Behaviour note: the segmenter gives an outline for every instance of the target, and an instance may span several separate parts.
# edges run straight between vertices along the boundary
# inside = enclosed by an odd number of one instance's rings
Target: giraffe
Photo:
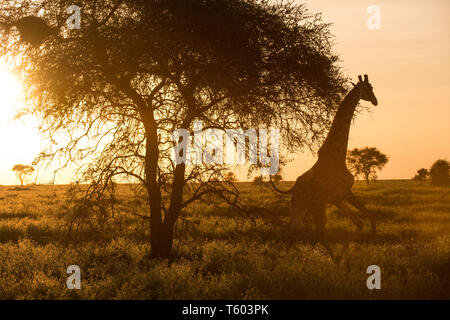
[[[354,182],[354,177],[346,167],[346,158],[350,126],[356,108],[360,100],[370,101],[375,107],[378,103],[367,75],[364,75],[364,80],[358,75],[359,81],[346,96],[341,103],[335,116],[330,130],[323,144],[318,152],[318,161],[306,172],[297,178],[296,182],[290,190],[284,191],[277,188],[270,179],[272,186],[277,192],[291,194],[290,212],[291,218],[289,227],[291,231],[295,231],[301,221],[302,217],[313,217],[317,237],[334,260],[334,255],[327,241],[325,234],[326,215],[325,210],[327,204],[332,204],[337,207],[341,215],[347,217],[356,225],[357,231],[361,231],[363,226],[360,216],[369,219],[373,233],[376,232],[375,216],[360,202],[356,198],[351,190]],[[358,213],[351,211],[346,202],[358,209]]]

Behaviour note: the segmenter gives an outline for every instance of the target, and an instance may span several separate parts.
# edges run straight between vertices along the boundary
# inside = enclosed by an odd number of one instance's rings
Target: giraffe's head
[[[364,75],[364,81],[361,76],[361,75],[358,76],[359,82],[356,84],[354,84],[355,88],[359,90],[360,99],[371,102],[373,105],[377,106],[378,102],[376,97],[374,93],[373,92],[373,88],[368,79],[368,75]]]

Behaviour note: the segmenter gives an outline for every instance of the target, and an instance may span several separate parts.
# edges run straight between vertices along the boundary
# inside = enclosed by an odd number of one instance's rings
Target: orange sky
[[[430,167],[433,161],[439,158],[450,158],[450,58],[450,0],[338,0],[309,0],[304,1],[312,12],[322,12],[325,21],[334,23],[332,30],[336,37],[335,51],[341,55],[343,71],[355,80],[358,74],[368,73],[379,102],[378,107],[371,107],[372,112],[359,115],[351,129],[349,147],[375,146],[390,157],[390,161],[379,175],[379,179],[411,178],[417,169]],[[1,108],[0,129],[0,150],[4,150],[0,158],[0,184],[16,184],[17,180],[11,170],[12,166],[17,163],[29,164],[40,149],[40,140],[35,128],[36,123],[31,119],[15,122],[10,121],[14,114],[13,99],[18,86],[4,70],[0,75],[0,104]],[[296,156],[294,161],[287,166],[284,172],[286,180],[293,180],[309,168],[315,161],[314,156],[307,152]],[[369,5],[378,5],[381,9],[381,30],[369,30],[366,26],[367,15],[366,10]],[[66,174],[57,181],[63,183],[69,182],[70,174]],[[47,181],[48,177],[43,176],[42,182]]]
[[[410,178],[421,167],[429,168],[437,158],[450,158],[450,0],[341,0],[337,1],[325,0],[309,0],[304,2],[312,12],[322,12],[325,21],[333,22],[332,30],[336,38],[335,50],[340,54],[345,73],[354,79],[360,74],[367,73],[379,102],[378,107],[371,107],[371,113],[366,112],[358,116],[351,129],[350,134],[349,148],[369,146],[375,146],[390,157],[390,161],[379,175],[380,179]],[[295,161],[286,167],[285,176],[287,180],[293,180],[311,166],[315,160],[311,154],[298,155]],[[381,30],[369,30],[366,26],[366,21],[369,16],[365,11],[369,5],[378,5],[381,10]]]

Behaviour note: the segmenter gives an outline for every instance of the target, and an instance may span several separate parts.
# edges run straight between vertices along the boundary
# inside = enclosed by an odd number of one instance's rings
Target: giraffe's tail
[[[291,193],[291,192],[295,186],[295,184],[289,189],[285,191],[282,190],[277,187],[276,186],[273,181],[272,179],[272,175],[269,176],[271,185],[274,190],[278,193],[283,194],[287,194]]]

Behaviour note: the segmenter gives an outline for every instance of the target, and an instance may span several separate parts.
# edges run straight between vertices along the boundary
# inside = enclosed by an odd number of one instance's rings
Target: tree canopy
[[[346,81],[337,65],[338,57],[333,51],[329,24],[322,22],[320,15],[310,14],[304,5],[264,0],[107,0],[103,1],[81,0],[77,2],[82,10],[82,29],[70,30],[65,26],[66,12],[72,1],[58,0],[7,0],[0,3],[0,15],[3,25],[10,26],[24,17],[35,16],[46,22],[42,29],[59,31],[43,32],[42,42],[28,43],[26,31],[11,27],[1,29],[0,54],[10,59],[23,83],[30,112],[40,117],[42,133],[47,135],[49,143],[36,162],[64,159],[64,163],[80,162],[80,177],[96,186],[93,190],[102,190],[115,179],[127,177],[145,187],[149,205],[146,215],[150,219],[152,255],[168,257],[171,251],[173,227],[183,208],[207,195],[216,195],[235,205],[238,196],[232,182],[223,178],[230,166],[222,165],[188,166],[184,164],[175,164],[170,160],[173,146],[172,132],[180,127],[192,132],[193,120],[202,120],[204,129],[266,128],[273,127],[280,129],[284,150],[291,151],[304,147],[314,147],[322,138],[346,88]],[[189,196],[184,190],[195,185]],[[162,192],[169,194],[166,200],[162,199]]]
[[[389,159],[386,155],[380,152],[377,148],[373,147],[366,147],[361,149],[356,148],[348,152],[347,159],[347,163],[349,168],[356,176],[360,176],[364,178],[369,185],[370,179],[377,179],[376,171],[382,169],[387,163]]]
[[[418,170],[416,174],[413,178],[413,180],[415,180],[421,182],[421,183],[426,180],[429,176],[429,170],[425,169],[426,168],[422,168]]]
[[[430,174],[431,184],[435,186],[449,186],[450,184],[450,162],[444,159],[440,159],[436,161],[435,161],[432,166],[430,170]]]
[[[22,186],[24,185],[24,181],[25,177],[31,175],[35,170],[32,166],[28,165],[17,164],[13,166],[12,171],[14,171]]]

